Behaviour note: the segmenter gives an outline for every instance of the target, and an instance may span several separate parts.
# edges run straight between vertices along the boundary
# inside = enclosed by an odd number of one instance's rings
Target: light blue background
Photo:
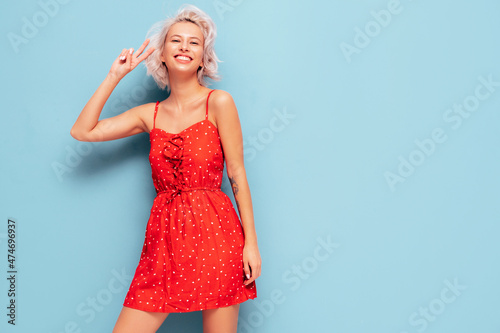
[[[231,93],[238,107],[245,140],[247,174],[251,186],[260,251],[263,263],[262,274],[256,281],[258,297],[241,305],[239,332],[396,332],[500,332],[499,203],[499,130],[500,86],[482,87],[479,76],[500,83],[499,2],[492,0],[468,1],[401,0],[397,7],[393,1],[264,1],[222,0],[192,2],[212,16],[218,27],[216,46],[223,80],[211,86]],[[74,322],[80,332],[111,332],[128,289],[116,279],[117,271],[131,278],[139,259],[154,192],[148,159],[149,145],[147,133],[111,142],[81,143],[69,136],[70,128],[122,49],[140,46],[150,25],[174,13],[183,1],[67,1],[43,22],[43,8],[38,1],[5,2],[1,7],[1,69],[4,106],[1,113],[1,197],[0,256],[1,332],[62,332]],[[130,107],[168,97],[154,86],[142,65],[120,82],[101,115],[108,118]],[[17,326],[6,324],[7,288],[7,218],[17,220]],[[159,332],[201,332],[201,313],[170,314]],[[457,129],[443,118],[454,104],[473,102],[476,89],[485,97]],[[391,189],[385,173],[397,174],[402,159],[412,157],[420,164]],[[8,39],[13,34],[23,37],[24,18],[32,22],[37,14],[41,27],[16,48]],[[437,127],[446,138],[426,156],[414,141],[428,140]],[[370,29],[369,43],[347,58],[340,47],[363,42],[356,29]],[[389,7],[396,11],[381,26],[372,15]],[[86,305],[89,299],[99,297],[105,304],[97,311]],[[67,173],[56,173],[54,166],[67,166]],[[290,115],[286,122],[275,117],[277,113]],[[321,244],[335,242],[329,253]],[[226,3],[225,11],[215,9]]]

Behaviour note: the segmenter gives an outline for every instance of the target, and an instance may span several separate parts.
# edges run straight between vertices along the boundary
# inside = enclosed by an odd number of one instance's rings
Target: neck
[[[169,73],[170,93],[169,100],[170,98],[171,102],[178,106],[178,109],[182,111],[182,106],[186,105],[195,100],[199,99],[199,97],[206,88],[204,86],[200,85],[197,79],[197,72],[193,75],[185,76],[177,75],[177,73]]]

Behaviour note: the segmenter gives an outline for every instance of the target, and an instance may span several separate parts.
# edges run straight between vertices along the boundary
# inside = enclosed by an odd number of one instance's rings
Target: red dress
[[[154,200],[146,229],[144,242],[139,262],[123,305],[139,310],[155,312],[188,312],[223,307],[243,302],[257,297],[255,281],[247,286],[244,285],[243,257],[244,235],[242,225],[228,196],[221,191],[224,163],[224,157],[217,128],[208,119],[208,99],[213,90],[207,95],[205,119],[194,124],[176,134],[168,133],[154,126],[159,102],[156,103],[153,128],[150,133],[151,150],[149,156],[153,180],[157,195]]]

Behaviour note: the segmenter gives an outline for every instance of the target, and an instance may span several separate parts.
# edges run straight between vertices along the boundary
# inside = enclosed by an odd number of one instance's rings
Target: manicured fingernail
[[[131,54],[133,53],[133,49],[132,47],[129,51],[130,55]]]
[[[247,279],[250,279],[250,274],[246,274]]]

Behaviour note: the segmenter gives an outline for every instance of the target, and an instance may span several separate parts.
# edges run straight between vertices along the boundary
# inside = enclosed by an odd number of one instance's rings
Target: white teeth
[[[176,58],[180,59],[185,60],[190,60],[190,58],[185,56],[179,56]]]

